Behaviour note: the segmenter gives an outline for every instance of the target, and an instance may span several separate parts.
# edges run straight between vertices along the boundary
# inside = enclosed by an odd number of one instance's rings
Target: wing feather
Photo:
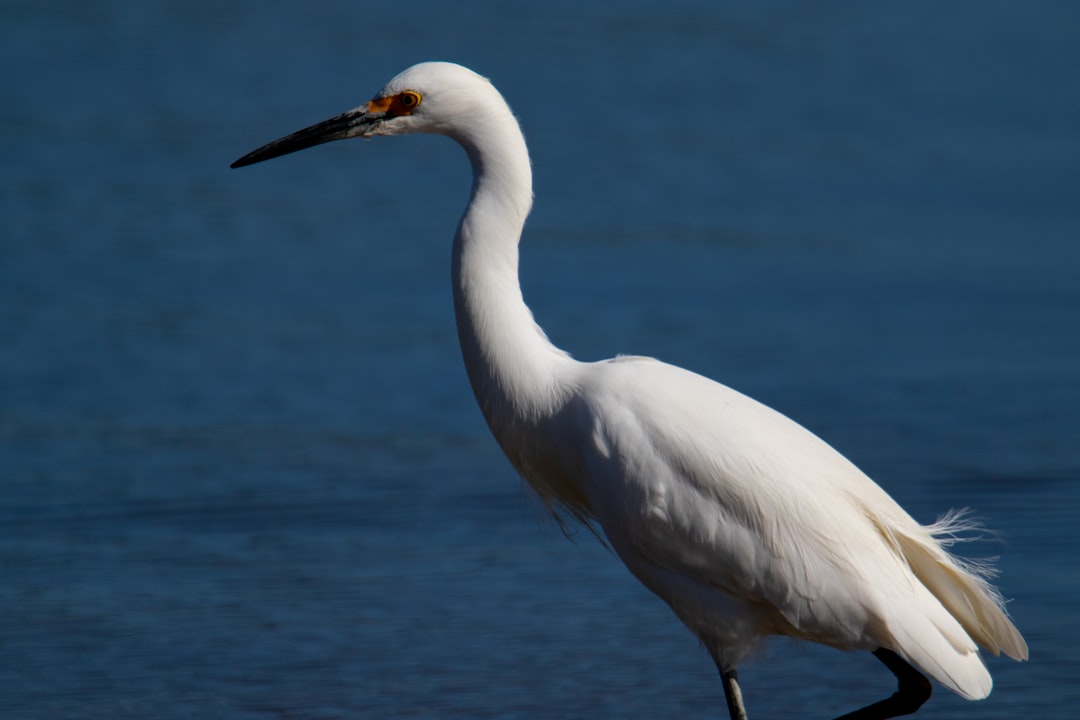
[[[631,569],[690,625],[703,623],[716,590],[741,601],[766,632],[794,635],[843,648],[892,647],[959,694],[972,697],[989,693],[989,678],[976,651],[975,641],[991,651],[1026,659],[1027,647],[1003,610],[1001,599],[983,576],[950,554],[935,535],[948,535],[952,526],[922,527],[880,488],[835,450],[792,420],[731,389],[684,370],[655,361],[623,358],[618,362],[594,364],[581,414],[594,443],[583,451],[590,506],[615,549]],[[688,580],[701,591],[685,608]]]

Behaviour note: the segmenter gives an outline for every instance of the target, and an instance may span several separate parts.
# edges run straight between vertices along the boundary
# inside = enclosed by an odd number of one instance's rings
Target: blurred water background
[[[330,145],[239,172],[227,164],[263,142],[361,103],[398,71],[422,59],[454,59],[494,79],[520,116],[534,155],[537,201],[521,254],[525,296],[553,340],[584,360],[625,352],[654,355],[724,381],[803,422],[855,461],[923,522],[951,507],[973,506],[1002,539],[967,549],[973,556],[1000,555],[1001,585],[1032,650],[1029,664],[990,659],[997,689],[987,701],[969,704],[939,689],[920,718],[1073,718],[1080,697],[1077,604],[1080,587],[1080,5],[1066,2],[544,2],[291,3],[268,1],[0,2],[0,659],[0,713],[6,718],[726,718],[715,670],[695,639],[585,531],[566,541],[497,451],[470,394],[456,344],[448,282],[449,239],[468,192],[468,163],[452,142],[429,137]],[[831,717],[892,692],[892,677],[871,658],[776,641],[741,670],[751,718]]]

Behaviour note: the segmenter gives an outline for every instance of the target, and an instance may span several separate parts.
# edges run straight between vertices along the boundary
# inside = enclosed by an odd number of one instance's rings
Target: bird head
[[[358,107],[275,140],[241,157],[232,164],[233,168],[246,166],[335,140],[359,137],[385,136],[422,132],[454,135],[463,118],[492,104],[483,100],[498,93],[488,80],[459,65],[445,62],[428,62],[412,66],[391,80],[369,101]]]

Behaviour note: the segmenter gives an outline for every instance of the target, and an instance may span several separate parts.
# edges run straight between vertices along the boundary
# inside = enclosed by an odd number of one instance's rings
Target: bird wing
[[[681,594],[688,579],[703,588],[718,589],[750,606],[773,609],[788,626],[767,629],[845,648],[892,646],[962,695],[989,693],[989,678],[977,657],[972,637],[990,650],[1026,658],[1026,647],[986,582],[949,555],[933,537],[933,528],[924,528],[842,455],[792,420],[731,389],[690,372],[646,358],[621,358],[589,366],[579,419],[589,440],[581,451],[588,471],[587,490],[593,511],[615,549],[635,573],[680,613],[679,598],[665,596],[665,577],[678,576]],[[944,653],[974,658],[973,679],[950,678],[948,668],[936,669],[934,658]],[[898,617],[914,617],[900,634],[894,626]],[[902,648],[897,635],[916,635]]]
[[[837,592],[852,595],[837,585],[858,569],[842,567],[851,561],[843,545],[854,538],[864,543],[868,523],[854,513],[845,485],[852,486],[850,463],[793,422],[745,396],[695,374],[656,361],[623,359],[602,367],[586,418],[591,425],[590,500],[605,532],[622,537],[653,564],[680,571],[741,598],[773,604],[796,628],[809,627],[832,606],[821,601]]]

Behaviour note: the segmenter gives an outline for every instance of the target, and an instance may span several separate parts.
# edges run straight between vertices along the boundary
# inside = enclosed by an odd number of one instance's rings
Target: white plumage
[[[963,523],[947,520],[932,528],[919,525],[881,489],[834,449],[788,418],[735,391],[691,372],[644,357],[621,357],[598,363],[580,363],[550,344],[522,300],[518,279],[518,241],[532,202],[531,173],[525,141],[506,102],[486,79],[450,63],[423,63],[402,72],[365,105],[264,146],[233,164],[246,165],[334,139],[424,132],[448,135],[465,148],[474,169],[473,192],[453,242],[453,293],[462,352],[472,386],[491,430],[512,463],[550,507],[599,525],[615,552],[642,583],[664,600],[707,647],[724,676],[729,702],[738,694],[733,669],[765,635],[788,635],[848,650],[889,650],[969,700],[985,697],[993,686],[977,648],[1026,659],[1027,647],[986,578],[947,552],[944,541]],[[883,717],[911,711],[870,707],[856,717]]]
[[[725,667],[734,667],[762,636],[774,634],[804,638],[843,649],[890,648],[969,700],[987,696],[992,685],[972,637],[1017,658],[1027,654],[1023,641],[1002,612],[997,595],[944,551],[930,530],[919,525],[882,490],[835,450],[789,419],[739,393],[694,374],[655,361],[633,359],[590,367],[583,418],[594,436],[585,457],[593,510],[616,552],[643,583],[667,601]]]

